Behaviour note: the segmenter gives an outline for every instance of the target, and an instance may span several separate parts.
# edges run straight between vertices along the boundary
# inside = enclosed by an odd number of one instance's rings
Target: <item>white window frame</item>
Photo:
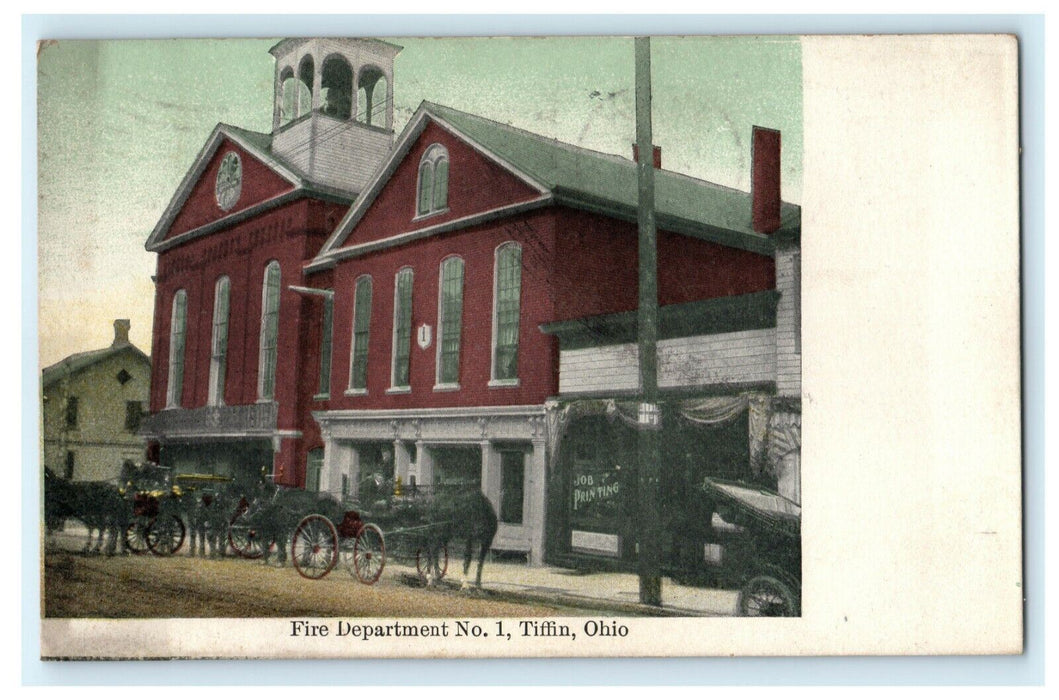
[[[414,331],[412,319],[412,305],[414,285],[414,272],[412,267],[406,266],[398,270],[394,277],[393,318],[391,364],[391,385],[386,394],[410,393],[410,362]],[[407,382],[400,384],[396,383],[397,362],[398,358],[399,300],[401,276],[406,273],[410,276],[409,289],[409,322],[407,348],[408,375]]]
[[[181,404],[184,374],[184,362],[186,351],[187,301],[187,295],[186,290],[180,289],[174,294],[171,311],[170,338],[168,364],[167,393],[166,408],[179,408]],[[181,305],[183,309],[183,316],[179,335],[177,331],[177,310]],[[178,336],[180,341],[179,362],[174,362],[176,351]],[[175,370],[179,365],[179,373]]]
[[[228,276],[220,276],[215,285],[215,290],[211,342],[211,355],[209,381],[208,406],[219,406],[224,405],[224,392],[226,380],[227,348],[230,311],[230,280]],[[225,296],[223,323],[221,317],[221,296],[222,288]],[[223,350],[219,349],[220,341],[219,333],[222,328],[224,333]]]
[[[499,293],[500,271],[499,267],[501,256],[506,250],[513,249],[518,250],[519,258],[519,317],[517,334],[521,328],[522,300],[522,246],[515,241],[507,241],[496,247],[494,253],[494,274],[493,295],[490,376],[490,380],[488,384],[489,388],[518,387],[520,382],[517,370],[516,376],[509,378],[497,378],[497,358],[499,334]],[[516,348],[520,347],[517,336]]]
[[[259,339],[258,402],[274,402],[276,393],[276,373],[278,358],[278,340],[280,324],[279,322],[282,285],[281,269],[278,261],[272,260],[266,266],[262,286],[261,323]],[[269,278],[275,269],[276,283],[275,310],[270,312],[268,299],[269,291]],[[274,315],[276,319],[275,328],[276,335],[270,348],[266,346],[268,331],[268,320],[270,315]],[[266,393],[266,377],[270,377],[271,391]]]
[[[438,304],[435,363],[435,382],[434,391],[455,391],[460,389],[459,381],[453,382],[443,382],[442,377],[442,353],[444,342],[444,267],[451,260],[459,260],[461,275],[460,292],[460,346],[457,358],[457,377],[459,377],[460,359],[459,354],[462,354],[462,343],[463,337],[462,330],[464,317],[463,306],[463,300],[466,276],[466,265],[462,257],[458,255],[449,255],[444,258],[439,265],[438,282]]]
[[[353,297],[349,373],[348,385],[345,394],[349,396],[360,396],[368,394],[367,382],[368,378],[366,371],[365,376],[365,387],[354,387],[354,376],[356,356],[356,340],[358,293],[362,280],[366,280],[371,294],[368,306],[368,341],[365,353],[365,363],[370,356],[371,328],[371,312],[374,301],[374,285],[372,277],[366,273],[357,277],[353,284],[354,293]]]
[[[413,220],[419,220],[444,213],[449,211],[448,200],[451,165],[447,149],[441,143],[434,143],[426,149],[421,159],[417,173],[415,205]],[[437,206],[437,167],[440,162],[446,162],[445,190],[446,194],[444,206]],[[424,171],[429,171],[431,178],[429,194],[429,202],[424,212],[422,205],[422,180]]]

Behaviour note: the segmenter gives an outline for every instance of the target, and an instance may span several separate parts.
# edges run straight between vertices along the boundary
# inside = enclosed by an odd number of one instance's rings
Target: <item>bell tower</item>
[[[275,60],[275,70],[272,150],[304,174],[311,182],[352,194],[359,192],[390,150],[393,139],[393,62],[402,47],[380,40],[332,38],[286,39],[269,49]]]

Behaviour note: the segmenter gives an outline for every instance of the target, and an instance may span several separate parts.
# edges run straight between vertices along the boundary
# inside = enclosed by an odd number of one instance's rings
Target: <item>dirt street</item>
[[[305,580],[290,566],[283,568],[235,558],[215,559],[190,558],[182,553],[171,557],[141,556],[93,556],[53,548],[46,551],[43,583],[44,617],[144,618],[149,617],[281,617],[304,616],[343,617],[409,616],[414,617],[529,617],[586,614],[584,610],[503,602],[470,591],[463,592],[442,588],[428,589],[406,586],[389,566],[375,586],[365,586],[354,579],[343,569],[337,568],[321,580]]]

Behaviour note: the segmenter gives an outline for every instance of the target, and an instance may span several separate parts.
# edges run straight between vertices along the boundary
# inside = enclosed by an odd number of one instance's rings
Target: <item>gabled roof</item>
[[[231,140],[290,183],[298,195],[311,195],[348,202],[354,198],[355,194],[311,182],[294,166],[271,150],[272,135],[248,130],[219,122],[194,161],[146,242],[145,247],[148,251],[156,252],[172,245],[173,241],[166,241],[166,235],[212,158],[225,140]],[[179,238],[183,240],[214,230],[224,222],[230,222],[245,218],[248,212],[257,214],[262,204],[258,204],[247,208],[235,210],[211,223],[181,234]]]
[[[429,120],[448,130],[560,203],[579,208],[635,221],[638,204],[638,187],[635,162],[625,158],[571,145],[482,117],[430,102],[423,102],[398,139],[390,158],[379,170],[324,247],[313,265],[324,262],[330,253],[340,248]],[[755,232],[751,225],[751,199],[748,193],[670,171],[655,170],[656,221],[659,227],[729,246],[766,254],[772,251],[771,237]],[[800,206],[782,202],[780,232],[800,229]]]
[[[150,357],[129,342],[105,348],[73,354],[54,364],[42,369],[42,387],[46,388],[64,377],[71,376],[91,366],[123,352],[131,352],[146,363],[150,364]]]

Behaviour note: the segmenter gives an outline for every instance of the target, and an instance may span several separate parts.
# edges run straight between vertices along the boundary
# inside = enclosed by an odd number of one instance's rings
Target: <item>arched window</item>
[[[307,55],[302,60],[299,65],[298,73],[297,116],[301,116],[310,112],[313,104],[314,64],[312,57]]]
[[[357,121],[370,125],[385,124],[388,110],[387,91],[385,75],[378,67],[369,65],[361,68],[358,77],[358,102]]]
[[[409,375],[412,317],[412,302],[413,272],[411,268],[404,268],[398,271],[395,281],[394,306],[393,361],[391,383],[392,388],[405,388],[409,386]]]
[[[167,389],[167,407],[174,408],[181,406],[184,369],[187,299],[186,291],[181,289],[174,295],[171,318],[169,353],[169,367]]]
[[[326,58],[322,65],[322,111],[326,114],[337,119],[346,120],[350,119],[352,106],[352,89],[353,81],[352,68],[345,58],[339,55],[331,55]]]
[[[262,309],[260,343],[258,391],[259,400],[273,400],[275,393],[275,381],[278,344],[280,285],[280,267],[278,261],[271,261],[265,269],[262,293]]]
[[[215,286],[215,301],[213,315],[208,403],[214,406],[223,405],[226,374],[226,361],[228,337],[230,282],[228,276],[221,276]]]
[[[364,394],[367,390],[367,369],[372,298],[372,277],[364,275],[356,281],[355,290],[350,379],[349,387],[352,392]]]
[[[460,257],[449,257],[442,262],[440,270],[437,367],[437,380],[438,388],[453,388],[458,385],[462,319],[462,303],[464,272],[464,263]]]
[[[283,70],[280,77],[280,124],[286,124],[293,120],[297,115],[297,105],[298,83],[294,77],[293,70],[288,67]]]
[[[520,319],[521,268],[521,248],[517,243],[509,242],[497,248],[495,258],[494,283],[493,356],[492,381],[505,384],[517,382],[518,350]]]
[[[449,162],[447,150],[441,144],[433,144],[426,151],[421,159],[417,192],[417,215],[422,216],[445,210],[447,205]]]

